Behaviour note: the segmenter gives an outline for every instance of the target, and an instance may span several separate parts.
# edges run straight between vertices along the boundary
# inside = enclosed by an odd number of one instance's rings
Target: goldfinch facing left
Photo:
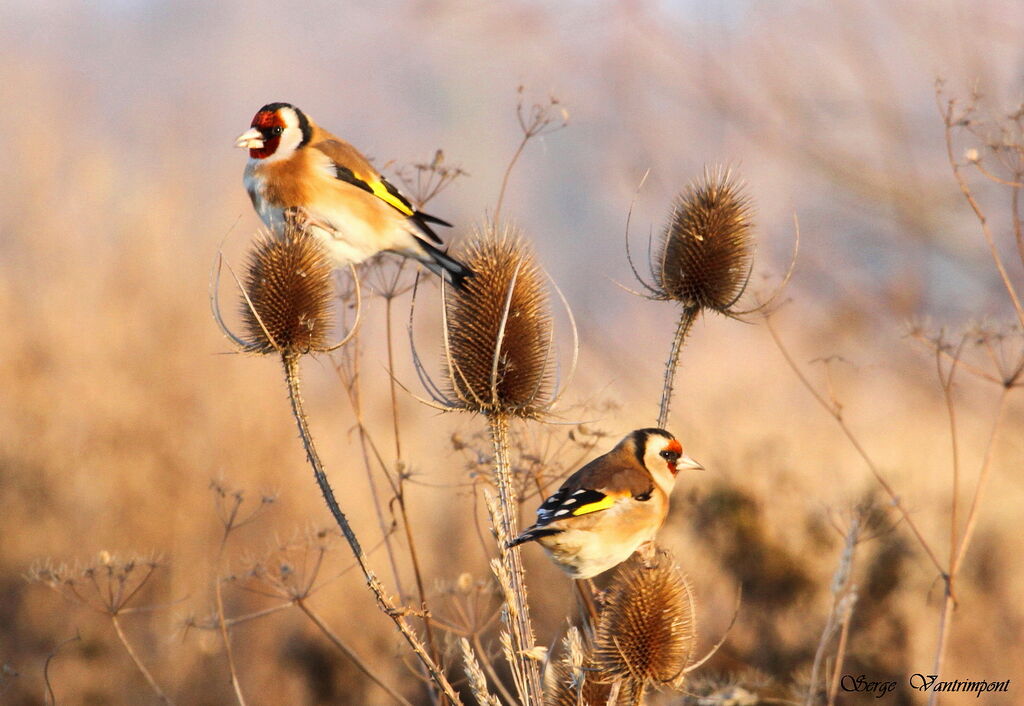
[[[359,263],[382,251],[390,251],[419,261],[430,270],[457,286],[471,273],[464,265],[446,254],[438,247],[443,243],[429,225],[451,226],[447,222],[419,211],[351,145],[321,128],[296,106],[281,102],[264,105],[256,114],[249,129],[237,138],[236,146],[250,150],[244,174],[244,183],[257,213],[272,231],[280,232],[289,217],[304,219],[314,233],[323,239],[338,264]]]
[[[537,522],[509,543],[509,547],[536,540],[557,564],[574,579],[590,578],[623,562],[644,543],[653,540],[668,514],[670,494],[678,471],[704,469],[701,465],[685,454],[679,441],[664,429],[649,428],[632,431],[609,452],[595,459],[571,475],[554,494],[547,498],[537,511]]]

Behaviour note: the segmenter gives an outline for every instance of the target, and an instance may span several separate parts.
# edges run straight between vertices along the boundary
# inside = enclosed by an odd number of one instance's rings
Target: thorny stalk
[[[357,537],[338,504],[314,444],[302,403],[298,370],[298,355],[281,355],[292,409],[308,461],[313,470],[315,478],[327,505],[350,547],[367,583],[382,610],[394,623],[424,666],[439,689],[455,704],[461,704],[458,695],[449,681],[428,653],[426,647],[405,618],[406,611],[398,608],[384,590],[383,585],[370,569]]]
[[[498,515],[495,529],[498,535],[499,555],[511,589],[509,612],[509,630],[513,639],[513,657],[524,680],[525,693],[519,695],[524,706],[542,706],[543,698],[539,665],[525,653],[534,647],[535,639],[529,613],[524,571],[519,547],[507,548],[507,542],[516,536],[518,503],[516,490],[511,475],[511,465],[509,447],[509,420],[506,414],[495,413],[488,415],[489,428],[494,446],[494,461],[495,477],[498,493]]]
[[[681,312],[677,327],[666,366],[662,394],[660,402],[658,420],[656,426],[662,429],[666,428],[674,386],[674,380],[678,365],[679,357],[687,336],[700,310],[696,307],[684,307]]]

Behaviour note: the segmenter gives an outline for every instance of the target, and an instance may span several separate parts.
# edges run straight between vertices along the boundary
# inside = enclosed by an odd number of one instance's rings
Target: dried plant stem
[[[1024,265],[1024,224],[1022,224],[1022,219],[1020,209],[1020,194],[1023,187],[1019,184],[1012,189],[1011,200],[1011,213],[1014,233],[1019,257],[1022,265]],[[1019,182],[1024,174],[1018,174],[1017,179]]]
[[[920,531],[902,500],[863,447],[844,419],[841,408],[832,403],[821,394],[804,374],[783,343],[772,321],[771,314],[766,312],[764,318],[768,330],[776,346],[801,383],[815,399],[837,423],[842,431],[891,501],[893,506],[899,511],[903,520],[911,530],[920,545],[944,580],[949,577],[931,546]]]
[[[466,638],[460,638],[459,643],[463,657],[464,667],[471,690],[479,706],[502,706],[497,698],[490,694],[487,689],[487,680],[470,644]]]
[[[216,564],[217,568],[214,585],[214,592],[217,615],[218,627],[224,646],[234,693],[239,706],[245,706],[246,702],[243,694],[234,659],[229,632],[225,616],[222,588],[221,575],[224,551],[239,505],[235,504],[231,511],[231,517],[225,527],[218,552]]]
[[[951,567],[951,573],[955,575],[958,571],[963,561],[972,538],[978,517],[978,511],[988,483],[997,437],[1007,410],[1009,394],[1011,387],[1007,386],[1003,388],[997,403],[997,409],[983,459],[982,465],[972,501],[954,562]]]
[[[843,553],[832,584],[833,601],[832,606],[818,645],[812,667],[805,704],[811,706],[816,702],[821,671],[828,646],[837,630],[841,631],[835,657],[833,672],[829,680],[828,703],[833,705],[835,689],[838,685],[842,663],[844,659],[849,622],[856,597],[853,591],[853,571],[857,543],[861,528],[859,519],[854,518],[846,535]]]
[[[684,345],[686,337],[700,310],[698,307],[688,307],[683,308],[678,323],[666,367],[657,423],[656,427],[664,429],[667,424],[670,408],[675,376],[681,351]]]
[[[385,519],[379,493],[370,458],[370,452],[372,451],[393,493],[396,489],[395,483],[390,476],[386,466],[370,436],[364,420],[360,384],[361,377],[359,348],[355,346],[351,351],[352,370],[348,374],[342,371],[342,364],[335,363],[336,370],[341,377],[352,407],[360,442],[364,467],[373,500],[375,511],[381,530],[396,587],[400,595],[404,595],[401,577],[391,539],[391,528]]]
[[[458,694],[430,656],[423,642],[407,622],[404,611],[398,608],[386,593],[380,581],[369,568],[366,557],[354,532],[337,502],[312,439],[302,402],[298,369],[299,356],[285,354],[282,359],[291,407],[307,457],[324,500],[348,543],[369,587],[374,594],[380,608],[391,619],[429,673],[436,686],[455,704],[461,704]]]
[[[347,392],[355,419],[359,438],[363,463],[371,493],[375,512],[381,531],[396,588],[400,596],[406,596],[391,537],[392,531],[398,525],[393,518],[390,525],[385,519],[371,457],[371,453],[388,483],[394,498],[399,494],[399,482],[392,478],[387,465],[373,440],[365,423],[361,401],[360,379],[360,355],[358,347],[353,347],[351,354],[351,371],[345,372],[341,364],[336,362],[335,368],[342,380],[343,386]],[[422,663],[417,663],[424,681],[429,683],[429,675]],[[438,704],[436,690],[430,689],[428,693],[433,704]],[[436,659],[432,649],[431,654]]]
[[[398,469],[396,498],[400,511],[408,549],[423,615],[423,621],[426,639],[432,658],[439,664],[443,664],[435,641],[418,554],[416,549],[415,536],[410,525],[406,502],[401,440],[393,349],[392,305],[394,297],[387,297],[385,305],[386,335],[386,346],[395,451],[395,462]]]
[[[1012,381],[1004,381],[978,479],[963,531],[957,536],[955,524],[951,529],[950,563],[948,569],[942,566],[933,550],[916,525],[901,499],[868,455],[844,420],[841,408],[818,392],[799,368],[782,342],[768,314],[765,319],[769,333],[788,364],[803,385],[823,408],[833,417],[886,493],[943,579],[944,585],[944,599],[939,621],[935,658],[932,673],[941,676],[954,611],[956,607],[956,578],[970,544],[978,519],[981,502],[988,484],[997,438],[1005,416],[1010,390],[1014,388]],[[959,362],[958,353],[952,356],[953,367],[947,375],[940,375],[947,406],[953,406],[950,390],[953,374]],[[950,431],[954,438],[954,457],[957,455],[955,414],[950,410]],[[931,690],[927,705],[932,706],[938,703],[939,693]],[[954,485],[959,485],[958,461],[954,459]]]
[[[1024,327],[1024,307],[1005,267],[995,243],[990,224],[961,170],[961,165],[955,159],[953,141],[953,129],[959,120],[955,114],[956,101],[952,99],[947,101],[944,108],[941,103],[941,91],[937,91],[937,98],[945,127],[945,139],[947,156],[952,172],[962,194],[974,213],[980,225],[990,254],[1022,327]]]
[[[504,413],[488,414],[489,428],[495,452],[495,475],[499,501],[498,505],[499,515],[498,539],[499,555],[510,583],[510,620],[509,630],[513,640],[514,656],[521,674],[525,676],[526,693],[520,695],[524,706],[540,706],[543,702],[543,694],[538,663],[525,655],[524,651],[534,648],[535,639],[529,613],[524,571],[519,547],[507,549],[506,544],[518,532],[516,515],[519,506],[517,495],[512,479],[509,444],[509,418]]]
[[[522,154],[527,144],[533,135],[526,131],[523,137],[509,162],[504,173],[493,217],[493,222],[498,223],[501,209],[510,177],[515,165]]]
[[[384,539],[391,569],[399,595],[406,596],[391,539],[391,530],[398,525],[393,518],[391,528],[385,520],[371,458],[378,464],[389,485],[393,498],[398,504],[421,605],[427,641],[431,656],[437,663],[441,664],[434,636],[417,552],[406,509],[404,484],[405,476],[402,468],[400,428],[398,415],[396,381],[394,376],[391,308],[392,296],[386,296],[386,317],[388,369],[390,376],[393,431],[395,448],[395,464],[397,473],[393,475],[365,424],[361,402],[360,381],[360,354],[357,347],[351,354],[351,370],[347,373],[343,371],[341,365],[336,364],[336,370],[341,377],[356,419],[364,466],[370,487],[375,511]],[[438,703],[437,694],[431,690],[430,695],[432,703]],[[424,670],[422,674],[425,680],[429,677]]]
[[[847,611],[843,616],[839,641],[834,662],[833,672],[828,694],[828,706],[835,706],[837,696],[841,678],[843,665],[847,648],[852,611]]]
[[[163,691],[156,682],[152,675],[142,662],[128,640],[121,626],[117,614],[115,613],[110,615],[111,621],[118,637],[132,661],[144,677],[158,698],[164,703],[173,706],[173,702]]]
[[[478,656],[480,662],[487,674],[493,684],[506,704],[514,706],[516,701],[497,674],[484,646],[481,641],[479,632],[473,632],[470,636],[472,647]]]
[[[368,665],[343,642],[302,599],[294,601],[296,605],[317,627],[337,649],[341,652],[362,672],[389,695],[397,703],[407,706],[412,706],[410,702],[391,688],[372,672]]]
[[[75,635],[66,639],[55,647],[47,657],[44,663],[43,672],[44,683],[46,688],[45,695],[46,706],[56,706],[56,699],[49,676],[49,668],[51,663],[61,649],[66,645],[74,641],[81,641],[81,635],[76,631]],[[1,696],[6,689],[0,689]]]
[[[958,543],[954,543],[951,552],[952,559],[949,572],[946,578],[943,608],[940,616],[935,657],[932,673],[941,676],[954,612],[956,607],[955,589],[957,576],[971,541],[977,521],[980,504],[988,483],[996,441],[1005,415],[1010,386],[1004,386],[998,401],[995,417],[987,444],[979,476],[965,526]],[[939,695],[933,690],[929,692],[928,706],[933,706],[938,703]]]

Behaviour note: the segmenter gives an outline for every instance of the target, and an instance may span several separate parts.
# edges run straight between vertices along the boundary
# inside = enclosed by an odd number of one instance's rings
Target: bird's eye
[[[284,128],[280,126],[276,126],[276,127],[271,128],[270,133],[271,136],[278,136],[282,134]]]
[[[679,459],[680,455],[676,452],[667,449],[660,452],[660,456],[668,460],[673,462]]]

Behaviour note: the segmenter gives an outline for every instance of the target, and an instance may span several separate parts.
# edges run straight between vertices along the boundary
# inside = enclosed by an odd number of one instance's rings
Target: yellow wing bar
[[[387,183],[381,180],[376,180],[368,182],[373,194],[401,212],[408,216],[412,216],[414,212],[407,201],[396,194],[389,188]]]
[[[607,495],[600,500],[583,505],[573,510],[571,514],[575,516],[592,513],[610,508],[615,504],[616,498],[610,495]]]

